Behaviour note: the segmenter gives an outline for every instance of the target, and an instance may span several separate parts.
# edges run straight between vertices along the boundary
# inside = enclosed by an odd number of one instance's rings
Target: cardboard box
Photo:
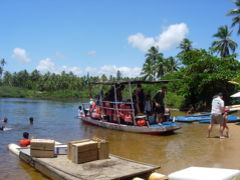
[[[72,158],[71,158],[74,163],[82,163],[91,161],[98,160],[98,143],[96,141],[90,140],[89,141],[77,143],[72,145]]]
[[[68,148],[67,156],[69,160],[72,160],[72,145],[75,144],[79,143],[84,142],[90,141],[90,139],[86,139],[82,140],[72,141],[68,142],[67,147],[68,145],[67,149]]]
[[[32,157],[47,158],[54,157],[54,150],[55,142],[54,140],[46,139],[32,139],[30,145],[30,154]]]
[[[57,144],[59,145],[55,145],[55,147],[54,151],[56,155],[66,155],[68,152],[68,148],[66,144]]]
[[[108,159],[109,157],[109,142],[103,139],[97,138],[93,138],[91,139],[97,142],[98,142],[98,158],[99,160],[104,159]]]

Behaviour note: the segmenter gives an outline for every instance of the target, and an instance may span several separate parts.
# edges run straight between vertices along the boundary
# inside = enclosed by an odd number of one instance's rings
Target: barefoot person
[[[223,132],[226,128],[226,136],[228,139],[229,135],[229,128],[227,124],[228,116],[227,118],[229,109],[225,108],[224,111],[223,120],[223,124],[224,128],[223,126]]]
[[[221,124],[220,125],[219,134],[220,134],[220,138],[224,138],[223,134],[224,126],[224,116],[223,118],[224,110],[224,101],[221,99],[223,99],[223,95],[224,94],[220,93],[216,96],[215,95],[212,101],[211,119],[210,126],[209,124],[208,131],[208,136],[206,137],[210,137],[210,134],[212,130],[213,125],[217,123]]]

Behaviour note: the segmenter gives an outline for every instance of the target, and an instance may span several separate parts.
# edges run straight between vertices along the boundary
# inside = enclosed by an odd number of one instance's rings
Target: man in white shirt
[[[210,134],[212,130],[213,125],[217,123],[221,124],[220,125],[219,134],[220,132],[220,138],[224,138],[223,133],[224,128],[223,123],[224,106],[223,95],[224,94],[220,93],[218,95],[213,98],[212,103],[211,118],[211,122],[208,128],[208,137],[210,137]]]

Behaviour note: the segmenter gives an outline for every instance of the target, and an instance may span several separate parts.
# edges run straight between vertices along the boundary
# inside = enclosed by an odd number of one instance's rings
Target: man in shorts
[[[224,126],[224,120],[223,116],[224,112],[224,106],[223,95],[224,94],[220,93],[219,94],[213,97],[212,103],[211,116],[211,120],[210,124],[208,128],[208,139],[210,136],[210,134],[212,130],[213,125],[216,124],[220,124],[219,135],[220,133],[220,138],[224,138],[223,134]]]

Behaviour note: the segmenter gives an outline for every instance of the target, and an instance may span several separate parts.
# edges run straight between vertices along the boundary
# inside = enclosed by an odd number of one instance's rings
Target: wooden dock
[[[51,179],[62,180],[112,180],[114,179],[119,180],[131,179],[135,177],[147,178],[150,174],[160,167],[142,163],[134,161],[111,155],[109,159],[99,160],[89,162],[81,164],[76,164],[69,160],[66,155],[59,155],[53,158],[35,158],[30,156],[30,149],[21,149],[20,151],[19,158],[29,164],[36,169]]]

